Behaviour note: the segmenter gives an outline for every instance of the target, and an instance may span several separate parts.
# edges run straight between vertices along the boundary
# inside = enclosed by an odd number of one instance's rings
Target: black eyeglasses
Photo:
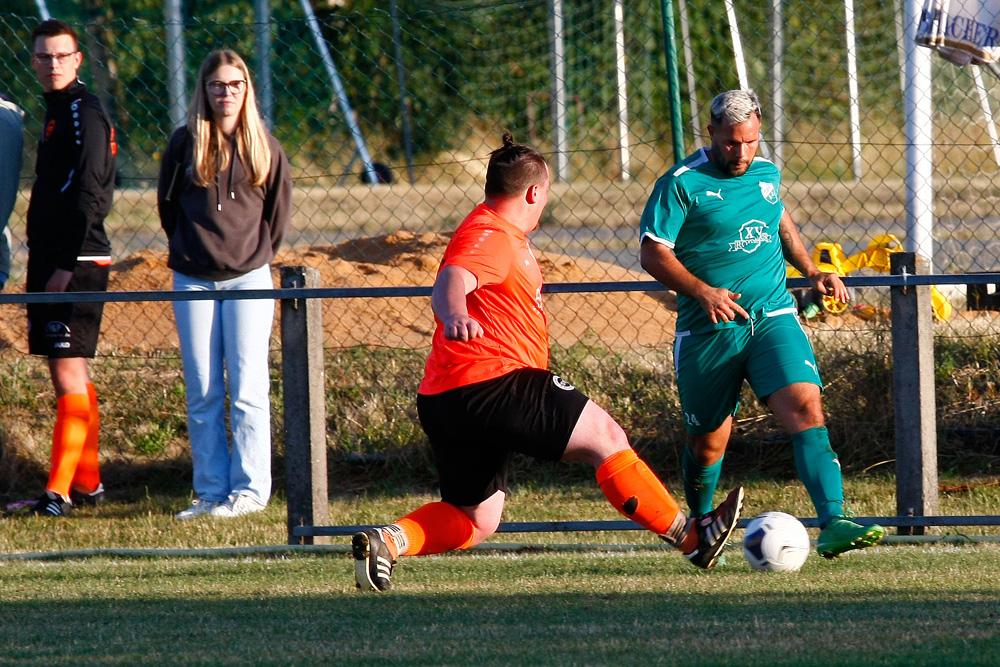
[[[71,56],[75,55],[78,51],[56,54],[42,53],[33,53],[32,56],[37,62],[48,65],[56,62],[61,65],[66,63]]]
[[[227,90],[231,92],[235,95],[238,95],[244,91],[247,83],[245,80],[222,81],[218,80],[214,80],[206,82],[206,89],[212,94],[218,96],[222,96],[226,94]]]

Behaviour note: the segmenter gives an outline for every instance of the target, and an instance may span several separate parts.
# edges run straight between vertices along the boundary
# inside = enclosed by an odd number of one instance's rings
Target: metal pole
[[[261,115],[269,129],[273,127],[273,88],[270,64],[271,40],[270,25],[269,0],[253,0],[253,4],[255,20],[255,34],[257,65],[257,75],[256,90],[259,101]]]
[[[380,182],[371,157],[357,121],[329,50],[321,31],[319,23],[313,11],[309,0],[300,0],[307,18],[307,22],[321,56],[345,119],[363,165],[369,183],[374,185]]]
[[[168,85],[169,113],[171,124],[175,128],[186,124],[187,113],[185,51],[182,0],[166,0],[164,5],[166,30],[167,48],[166,60]]]
[[[861,179],[862,173],[861,134],[859,104],[859,90],[855,33],[855,23],[854,0],[844,0],[846,44],[848,72],[849,106],[850,129],[852,148],[852,170],[855,179]]]
[[[621,172],[621,180],[627,182],[630,178],[629,135],[626,70],[624,32],[624,17],[623,0],[615,0],[613,5],[616,60],[618,112],[619,141]]]
[[[282,369],[285,448],[288,544],[329,544],[329,539],[294,535],[295,528],[327,524],[329,520],[329,510],[323,353],[322,299],[281,299],[281,327]],[[281,287],[286,289],[319,287],[319,272],[312,267],[292,266],[281,268]]]
[[[897,56],[900,79],[900,91],[906,90],[906,50],[903,25],[903,13],[901,5],[901,0],[893,0],[893,8],[895,29],[897,48]]]
[[[783,0],[772,0],[772,117],[773,134],[775,146],[773,154],[773,160],[779,171],[783,169],[784,163],[784,143],[783,80],[783,57],[784,53],[783,32]]]
[[[556,180],[562,182],[568,181],[568,142],[566,126],[567,121],[566,116],[567,103],[565,86],[566,82],[566,70],[564,40],[564,13],[562,0],[550,0],[549,24],[552,79],[552,110],[555,156]]]
[[[662,16],[664,32],[664,41],[671,120],[672,139],[675,162],[679,162],[685,158],[685,148],[683,134],[683,119],[680,96],[679,73],[679,66],[677,53],[672,0],[661,0]]]
[[[38,7],[39,13],[43,21],[51,19],[51,15],[48,10],[45,0],[36,0],[36,6]]]
[[[905,247],[907,251],[917,253],[928,261],[927,273],[933,273],[933,168],[931,51],[918,46],[915,40],[916,30],[921,10],[921,0],[904,0],[904,27],[906,51],[906,85],[904,89],[904,102],[906,157],[906,211],[907,233]]]
[[[699,124],[699,109],[697,95],[697,84],[695,74],[693,54],[691,47],[690,27],[687,12],[686,0],[678,0],[679,16],[681,28],[682,46],[686,65],[685,70],[691,118],[691,125],[693,133],[694,147],[699,148],[703,147],[702,135],[703,129]]]
[[[405,76],[405,69],[403,64],[400,26],[398,16],[397,0],[390,0],[390,5],[393,28],[393,37],[397,70],[397,76],[400,98],[401,117],[405,154],[406,158],[409,182],[412,186],[415,180],[413,164],[413,156],[409,114],[407,102],[407,92]]]
[[[735,9],[734,0],[726,0],[725,5],[730,28],[731,38],[733,46],[735,61],[740,88],[747,91],[750,88],[748,80],[748,76],[746,64],[744,57]]]
[[[496,534],[522,533],[587,532],[642,531],[647,529],[629,520],[559,520],[531,522],[506,522],[498,525]],[[883,526],[895,526],[908,528],[978,526],[1000,526],[1000,516],[994,515],[936,516],[926,515],[922,516],[875,516],[851,517],[852,521],[865,526],[876,524]],[[296,529],[294,533],[299,536],[350,536],[359,531],[379,527],[369,524],[356,525],[313,526]],[[887,537],[887,542],[915,544],[938,540],[945,541],[952,539],[957,542],[996,541],[998,536],[967,536],[958,531],[958,535],[929,536],[922,538],[899,538],[892,536]],[[818,528],[820,523],[817,517],[796,517],[807,528]],[[753,519],[741,517],[736,527],[745,530]],[[38,554],[11,554],[8,558],[42,556],[53,552],[43,552]],[[486,543],[477,548],[495,548],[499,546]],[[579,548],[593,548],[593,545],[580,544]],[[661,544],[651,548],[667,547]],[[628,549],[635,547],[622,545]]]
[[[938,482],[933,341],[932,296],[930,285],[891,288],[894,421],[896,461],[897,514],[902,517],[926,516],[938,514]],[[903,252],[890,255],[892,275],[926,275],[929,262],[916,253]],[[923,527],[899,528],[899,534],[923,534]]]
[[[971,66],[975,85],[978,94],[986,128],[989,137],[991,141],[995,163],[1000,167],[1000,139],[997,132],[996,124],[991,108],[989,99],[980,68],[977,66]]]
[[[740,88],[744,90],[749,90],[750,86],[748,78],[748,72],[743,50],[735,7],[734,0],[726,0],[726,7],[734,53],[734,56]],[[770,152],[762,130],[759,133],[761,150],[764,155],[770,157]]]

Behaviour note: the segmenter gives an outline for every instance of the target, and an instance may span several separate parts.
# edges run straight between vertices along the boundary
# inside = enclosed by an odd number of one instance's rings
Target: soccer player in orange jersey
[[[356,533],[352,539],[358,588],[387,591],[397,558],[467,548],[481,543],[497,530],[507,493],[508,463],[515,452],[546,461],[581,461],[594,465],[600,489],[618,511],[677,547],[698,567],[712,568],[738,522],[743,500],[743,488],[734,489],[720,506],[697,521],[688,518],[657,477],[635,453],[619,423],[568,382],[548,370],[547,320],[541,296],[542,277],[526,235],[535,229],[548,200],[550,181],[548,166],[538,150],[514,142],[509,132],[503,134],[503,146],[492,152],[486,176],[485,199],[457,228],[446,250],[430,298],[437,325],[417,400],[419,419],[429,439],[440,479],[442,501],[429,503],[389,525]]]

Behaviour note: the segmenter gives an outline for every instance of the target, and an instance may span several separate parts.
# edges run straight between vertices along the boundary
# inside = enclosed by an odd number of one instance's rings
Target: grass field
[[[710,573],[694,569],[677,553],[644,532],[502,535],[471,552],[403,559],[394,576],[394,590],[386,595],[356,592],[346,538],[335,538],[323,553],[275,551],[285,540],[284,507],[277,501],[264,513],[230,521],[173,522],[171,514],[184,500],[153,496],[138,504],[111,504],[57,521],[7,517],[0,523],[0,665],[259,665],[356,663],[427,665],[452,664],[903,665],[995,665],[1000,628],[1000,543],[890,544],[828,562],[812,553],[799,574],[758,574],[743,560],[738,544],[727,550],[727,563]],[[591,484],[577,487],[519,489],[511,496],[505,521],[618,518]],[[429,498],[404,495],[346,496],[331,502],[332,523],[385,523]],[[808,516],[808,502],[800,484],[760,479],[749,484],[746,517],[774,507]],[[942,514],[1000,514],[1000,490],[993,485],[942,494]],[[894,513],[891,479],[847,480],[847,491],[858,514]],[[113,549],[198,549],[143,556]],[[54,550],[105,549],[97,556],[57,554]],[[997,530],[972,528],[961,533],[996,537]]]
[[[996,573],[1000,568],[1000,546],[881,547],[832,562],[811,558],[803,572],[786,576],[755,573],[740,558],[710,573],[693,569],[677,553],[663,550],[560,552],[527,554],[488,552],[410,559],[398,570],[396,591],[381,595],[356,593],[346,555],[212,560],[98,559],[84,561],[7,563],[0,568],[4,589],[0,609],[0,659],[4,664],[31,665],[76,664],[108,665],[449,664],[490,665],[563,664],[796,665],[995,665],[1000,619]]]

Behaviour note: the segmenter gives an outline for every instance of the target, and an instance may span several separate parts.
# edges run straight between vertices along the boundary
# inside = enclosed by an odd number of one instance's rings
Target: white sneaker
[[[211,516],[222,518],[232,518],[242,516],[248,514],[262,511],[266,509],[266,504],[262,503],[253,496],[248,494],[232,494],[226,502],[218,504],[210,511]]]
[[[210,514],[216,508],[222,504],[220,501],[210,501],[195,498],[187,509],[183,510],[175,515],[175,520],[186,520]]]

